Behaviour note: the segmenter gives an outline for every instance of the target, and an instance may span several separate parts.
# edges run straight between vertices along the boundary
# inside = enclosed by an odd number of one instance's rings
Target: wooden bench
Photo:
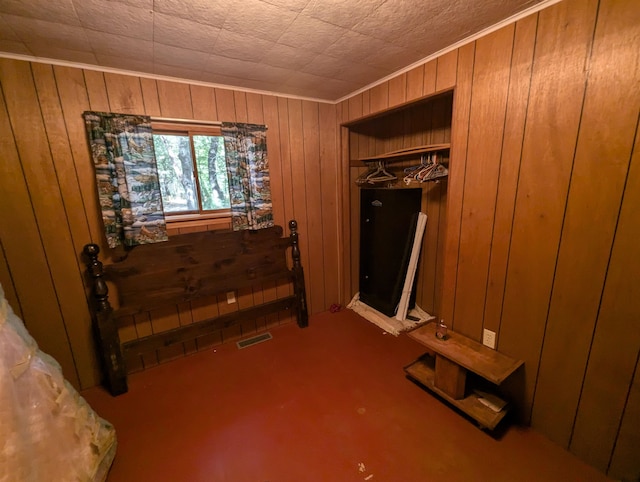
[[[299,327],[305,327],[308,323],[304,276],[301,264],[296,220],[289,223],[290,236],[283,238],[281,226],[252,231],[209,231],[173,236],[166,242],[136,246],[126,250],[124,257],[104,266],[98,258],[99,246],[90,243],[84,247],[89,276],[92,282],[92,303],[93,325],[104,375],[104,381],[112,394],[117,395],[128,391],[126,360],[144,353],[192,340],[240,322],[284,310],[294,310]],[[262,283],[289,280],[293,285],[293,294],[276,300],[122,343],[118,331],[134,314],[201,299],[208,299],[212,296],[251,287],[262,288]],[[107,281],[111,283],[117,295],[116,309],[111,306]],[[287,266],[287,251],[291,251],[292,269]]]
[[[447,338],[443,340],[436,337],[436,323],[432,322],[408,333],[409,337],[424,345],[435,354],[435,358],[429,354],[425,354],[416,361],[405,368],[406,374],[474,419],[483,428],[494,429],[507,413],[507,407],[497,412],[482,403],[480,398],[467,381],[467,373],[471,372],[494,385],[499,385],[520,367],[523,362],[504,355],[462,335],[449,330]]]

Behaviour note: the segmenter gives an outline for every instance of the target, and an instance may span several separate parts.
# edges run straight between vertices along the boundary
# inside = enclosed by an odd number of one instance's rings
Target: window
[[[172,217],[177,218],[221,217],[230,215],[230,205],[224,143],[219,127],[209,125],[189,124],[177,122],[152,122],[154,145],[164,210],[168,220]]]

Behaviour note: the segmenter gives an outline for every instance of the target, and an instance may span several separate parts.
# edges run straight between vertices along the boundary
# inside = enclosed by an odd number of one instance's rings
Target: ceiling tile
[[[354,82],[363,85],[373,82],[387,75],[387,70],[344,59],[337,59],[320,53],[315,59],[302,69],[305,72],[321,76],[334,78],[346,81]]]
[[[154,68],[153,73],[160,75],[174,77],[180,79],[196,79],[200,77],[201,71],[188,69],[182,67],[171,65],[167,65],[156,63],[154,63]]]
[[[126,4],[134,7],[147,9],[152,10],[154,4],[154,0],[108,0],[108,1]]]
[[[192,21],[160,13],[154,13],[153,40],[163,44],[211,53],[213,47],[220,32],[220,28],[197,23]]]
[[[210,72],[203,72],[200,76],[199,80],[216,84],[241,87],[272,92],[279,92],[281,88],[281,85],[276,83],[265,82],[261,80],[256,80],[223,75]]]
[[[100,65],[115,68],[136,72],[152,73],[154,66],[152,60],[142,60],[135,58],[129,58],[122,56],[97,53],[95,55]]]
[[[285,8],[297,12],[301,12],[306,6],[309,2],[309,0],[264,0],[266,3]]]
[[[75,9],[83,26],[89,29],[109,33],[130,37],[148,40],[152,40],[153,36],[153,13],[150,9],[137,8],[129,6],[125,4],[110,2],[106,2],[102,0],[74,0]]]
[[[11,29],[20,40],[24,41],[28,40],[32,42],[49,42],[53,46],[75,50],[89,50],[89,45],[83,28],[35,19],[29,19],[25,17],[10,15],[3,15],[3,18]]]
[[[353,30],[368,36],[391,42],[396,38],[402,36],[405,32],[414,28],[421,24],[429,24],[432,16],[439,9],[444,9],[451,0],[433,0],[429,2],[407,2],[400,0],[389,0],[381,5],[369,15],[354,25]]]
[[[205,72],[234,77],[252,79],[254,80],[263,79],[267,82],[276,83],[283,82],[291,76],[293,71],[277,67],[229,58],[211,54],[204,65]]]
[[[88,64],[97,64],[98,62],[93,52],[72,50],[56,47],[47,42],[39,42],[35,43],[27,43],[27,47],[35,56],[53,59],[63,59],[67,61]]]
[[[312,61],[314,57],[314,55],[305,50],[299,49],[281,44],[275,44],[269,51],[265,53],[261,62],[270,65],[290,69],[297,70],[301,69]]]
[[[23,42],[13,40],[5,39],[0,39],[0,51],[14,53],[12,54],[29,55],[34,55],[26,46]]]
[[[286,9],[269,4],[259,0],[242,0],[244,1],[235,3],[229,11],[223,27],[226,30],[245,33],[251,36],[273,41],[277,40],[296,17],[297,13],[291,11]]]
[[[174,16],[195,22],[216,27],[222,27],[225,21],[230,6],[237,2],[237,0],[191,0],[187,1],[183,0],[154,0],[154,11]]]
[[[2,14],[0,14],[0,39],[4,40],[8,40],[19,41],[18,37],[5,20]]]
[[[341,27],[300,14],[284,33],[277,42],[287,45],[298,48],[303,44],[308,51],[322,53],[329,46],[349,31]]]
[[[72,0],[31,0],[27,2],[23,0],[2,0],[0,3],[0,13],[6,13],[31,18],[66,24],[79,26],[80,22],[77,16],[73,6]]]
[[[380,5],[386,0],[351,0],[347,3],[343,0],[310,0],[302,13],[308,16],[345,28],[349,29],[369,15]]]
[[[254,61],[260,61],[264,55],[274,44],[272,41],[257,38],[237,33],[231,32],[223,29],[220,33],[213,49],[214,54],[241,60]]]
[[[119,36],[102,32],[89,32],[89,42],[93,51],[97,54],[101,54],[111,56],[118,56],[126,58],[142,60],[152,63],[153,59],[153,44],[151,41]]]
[[[209,56],[207,53],[159,44],[155,43],[153,49],[153,59],[154,63],[180,67],[200,72],[201,68],[195,69],[194,66],[203,66]]]

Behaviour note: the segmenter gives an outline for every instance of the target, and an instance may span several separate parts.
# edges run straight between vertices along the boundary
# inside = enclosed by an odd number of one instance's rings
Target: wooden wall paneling
[[[48,177],[53,174],[58,184],[63,211],[58,219],[66,218],[66,223],[61,223],[57,230],[62,235],[65,224],[70,234],[70,245],[64,248],[65,255],[61,255],[59,260],[61,273],[55,282],[62,283],[64,289],[58,288],[58,296],[61,300],[66,329],[72,349],[82,388],[93,386],[100,376],[98,363],[94,348],[90,314],[84,288],[82,275],[84,268],[81,258],[82,249],[90,238],[89,228],[63,117],[52,67],[46,64],[32,64],[32,70],[52,163],[52,171],[45,173],[49,183],[54,181]]]
[[[236,298],[236,303],[228,303],[226,295],[222,294],[217,295],[217,304],[219,312],[219,315],[222,315],[238,311],[238,291],[235,292]],[[239,324],[235,324],[230,327],[221,330],[222,339],[223,343],[239,339],[242,334],[241,327]]]
[[[158,82],[154,79],[149,79],[145,77],[140,77],[140,89],[142,92],[142,102],[144,105],[144,111],[145,115],[157,117],[162,117],[162,110],[160,107],[160,97],[158,93]]]
[[[233,91],[226,89],[215,88],[216,101],[218,112],[219,121],[226,122],[237,122],[235,101]]]
[[[21,307],[13,282],[11,274],[3,247],[1,237],[0,240],[0,286],[9,305],[17,316],[22,319],[22,314]]]
[[[337,105],[336,113],[338,129],[338,133],[339,175],[341,191],[340,198],[341,203],[339,219],[341,220],[341,237],[342,241],[340,247],[340,267],[342,271],[342,291],[340,294],[340,303],[345,305],[350,301],[352,294],[350,261],[352,257],[351,246],[351,203],[350,196],[351,182],[350,175],[351,169],[349,165],[349,129],[341,125],[348,117],[348,103],[345,101]]]
[[[109,101],[106,90],[104,75],[102,72],[91,70],[83,70],[83,73],[86,86],[87,94],[89,98],[90,110],[94,111],[107,112],[110,110]]]
[[[457,331],[477,341],[482,341],[483,319],[497,188],[507,100],[512,49],[515,27],[511,24],[477,40],[476,44],[471,101],[467,150],[470,159],[466,166],[460,233],[456,295],[454,311],[454,323]]]
[[[328,307],[324,295],[325,280],[324,275],[324,266],[325,262],[324,243],[322,193],[322,172],[320,162],[319,115],[318,102],[302,101],[303,142],[306,204],[306,211],[309,253],[309,267],[306,278],[308,288],[308,292],[311,296],[310,304],[316,312],[325,311]]]
[[[435,84],[436,91],[440,91],[452,88],[457,84],[457,76],[459,72],[458,67],[458,57],[460,49],[455,49],[443,55],[442,55],[437,58],[436,78],[436,86]],[[425,94],[427,89],[425,85]]]
[[[623,199],[601,299],[593,338],[569,448],[572,452],[602,471],[606,471],[609,466],[626,406],[632,419],[638,416],[638,407],[629,406],[629,398],[640,351],[640,331],[637,326],[640,315],[640,251],[637,246],[640,233],[640,153],[640,129],[637,128],[634,148]],[[628,447],[622,449],[633,452],[633,461],[616,460],[618,464],[631,464],[638,468],[638,445],[633,449]],[[620,442],[629,443],[634,439],[625,438]]]
[[[370,113],[375,113],[387,109],[389,106],[389,82],[387,81],[373,87],[369,89],[370,97]]]
[[[406,72],[402,74],[398,75],[389,80],[389,87],[388,99],[389,108],[403,103],[407,100],[407,77]]]
[[[283,226],[285,235],[289,235],[288,221],[295,219],[293,196],[293,182],[291,162],[292,158],[290,140],[289,108],[287,99],[282,97],[277,97],[279,134],[281,158],[281,168],[284,204],[283,202],[285,225]],[[292,287],[290,283],[279,282],[277,285],[278,297],[286,296],[292,293]],[[309,269],[304,264],[303,269]]]
[[[363,93],[351,97],[346,101],[347,105],[346,115],[348,116],[344,118],[344,121],[351,121],[359,118],[364,115],[364,104]]]
[[[350,292],[348,296],[348,300],[344,301],[348,303],[351,299],[359,290],[359,266],[360,244],[360,188],[355,182],[359,175],[366,172],[367,168],[356,168],[350,168],[350,179],[349,183],[350,191],[349,195],[350,201],[350,213],[349,218],[351,222],[350,238],[351,244],[349,251],[351,253],[350,260],[350,276],[351,280]]]
[[[251,93],[246,93],[247,115],[247,122],[255,124],[264,124],[263,96],[261,94]]]
[[[236,304],[239,311],[254,306],[254,295],[251,287],[238,289],[236,294],[237,302]],[[239,322],[239,337],[243,338],[255,334],[257,327],[255,319],[244,319]]]
[[[436,283],[437,273],[436,269],[438,256],[438,242],[441,227],[440,222],[440,204],[442,200],[441,191],[443,181],[439,182],[428,182],[424,189],[427,201],[426,205],[427,223],[426,231],[424,235],[422,258],[422,271],[423,275],[422,282],[423,303],[420,307],[431,314],[436,314],[435,310],[436,306]]]
[[[502,305],[513,219],[522,145],[528,101],[538,14],[526,17],[516,23],[513,52],[510,72],[509,89],[506,111],[500,168],[492,237],[488,279],[483,320],[483,327],[499,334]]]
[[[622,480],[636,480],[640,479],[640,458],[637,457],[637,452],[640,445],[640,358],[636,364],[634,379],[632,383],[617,437],[614,449],[609,466],[608,473],[611,477]]]
[[[297,221],[300,238],[301,261],[305,271],[305,280],[310,289],[307,289],[307,300],[310,314],[314,314],[317,307],[313,302],[318,302],[317,293],[312,293],[313,287],[310,257],[311,232],[308,225],[309,221],[307,210],[307,176],[305,171],[306,167],[304,159],[305,153],[304,142],[303,106],[301,100],[287,98],[289,123],[289,137],[291,160],[291,170],[294,217]]]
[[[2,106],[8,116],[2,123],[10,122],[2,132],[12,132],[19,159],[7,144],[9,163],[4,160],[2,164],[8,164],[6,176],[16,182],[18,186],[5,186],[5,196],[11,195],[12,191],[20,189],[22,206],[12,206],[17,201],[9,198],[2,203],[18,211],[5,213],[4,222],[13,228],[14,233],[5,233],[0,237],[3,241],[10,264],[24,265],[11,270],[29,271],[24,264],[40,264],[36,268],[40,276],[31,278],[25,286],[17,287],[24,313],[33,315],[24,320],[32,334],[43,350],[55,357],[60,356],[64,374],[74,386],[79,387],[80,376],[75,365],[74,353],[66,332],[68,317],[79,314],[77,299],[84,300],[84,293],[60,191],[56,172],[50,150],[30,64],[22,61],[3,60],[0,64],[0,80],[6,104]],[[28,296],[23,299],[26,290],[30,290],[35,279],[44,285],[44,300],[29,300],[38,306],[30,307],[27,313]],[[33,236],[34,254],[24,250],[28,243],[22,236]],[[24,222],[32,216],[36,231],[25,230]],[[55,334],[50,333],[50,325],[57,326],[58,330]],[[20,212],[26,217],[13,218]],[[16,242],[22,246],[11,246]]]
[[[406,100],[409,101],[417,99],[423,96],[424,74],[424,65],[422,64],[410,70],[406,74]]]
[[[451,153],[451,159],[449,165],[447,211],[446,238],[444,257],[444,276],[442,290],[442,307],[440,317],[450,326],[455,329],[453,321],[458,253],[460,240],[460,228],[462,211],[463,191],[467,158],[467,143],[475,49],[475,43],[471,43],[459,48],[457,80],[453,103]]]
[[[104,226],[102,222],[101,213],[96,187],[95,172],[88,144],[84,121],[82,115],[84,111],[90,110],[89,98],[104,98],[105,85],[99,83],[85,84],[83,71],[74,68],[54,66],[54,73],[63,116],[81,194],[91,237],[89,241],[99,245],[104,261],[108,256],[109,250],[104,233]],[[107,110],[111,111],[110,104]]]
[[[194,119],[211,121],[215,121],[219,120],[215,93],[215,89],[211,87],[196,85],[190,85],[191,101]]]
[[[433,314],[441,318],[443,293],[444,271],[444,257],[446,242],[447,212],[448,190],[448,182],[445,180],[440,182],[440,187],[439,191],[440,195],[439,210],[438,217],[439,221],[438,228],[437,251],[435,271],[434,302]]]
[[[325,308],[329,308],[332,303],[340,303],[341,282],[340,259],[340,222],[341,218],[339,201],[341,193],[342,180],[340,174],[340,160],[337,142],[336,105],[319,103],[319,163],[321,171],[322,223],[324,266],[323,264],[324,280]]]
[[[436,83],[438,64],[438,59],[428,61],[424,65],[423,91],[423,95],[428,95],[433,94],[436,90]],[[440,82],[444,84],[451,81],[444,80],[444,71],[443,73],[443,78]],[[445,70],[443,66],[443,70]]]
[[[112,73],[105,73],[104,75],[109,99],[110,109],[113,112],[140,115],[145,113],[145,108],[143,100],[140,79],[137,77]]]
[[[360,94],[358,94],[362,96],[362,115],[367,115],[371,113],[371,104],[370,100],[371,94],[370,90],[366,90]]]
[[[275,224],[283,227],[283,234],[287,236],[289,219],[285,218],[284,199],[283,165],[280,141],[281,136],[278,112],[278,102],[276,97],[264,95],[262,100],[264,115],[264,122],[267,126],[267,145],[270,175],[270,184],[273,210],[274,220]]]
[[[523,379],[524,385],[512,394],[523,422],[529,422],[557,256],[585,88],[586,74],[584,67],[591,45],[595,23],[597,1],[562,2],[540,12],[532,78],[515,209],[498,349],[504,353],[524,361]],[[541,176],[542,172],[554,175]]]
[[[638,67],[640,60],[640,42],[629,42],[633,38],[640,39],[640,25],[636,2],[601,2],[597,21],[577,144],[554,281],[536,390],[532,419],[532,425],[558,444],[567,448],[571,434],[599,305],[631,154],[640,104],[640,88],[638,84]],[[610,92],[624,92],[625,96],[612,96]],[[601,171],[606,161],[606,175]],[[558,393],[558,385],[564,388]]]
[[[193,119],[193,111],[191,105],[191,94],[188,84],[161,80],[156,80],[160,109],[162,117],[185,119]]]
[[[235,108],[236,112],[236,122],[248,122],[248,118],[247,103],[246,93],[242,91],[234,91],[233,92]]]

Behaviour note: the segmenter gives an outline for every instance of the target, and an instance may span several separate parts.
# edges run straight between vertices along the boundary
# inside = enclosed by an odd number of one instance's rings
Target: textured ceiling
[[[333,101],[391,74],[480,31],[539,3],[544,0],[0,0],[0,52],[51,59],[253,89]]]

